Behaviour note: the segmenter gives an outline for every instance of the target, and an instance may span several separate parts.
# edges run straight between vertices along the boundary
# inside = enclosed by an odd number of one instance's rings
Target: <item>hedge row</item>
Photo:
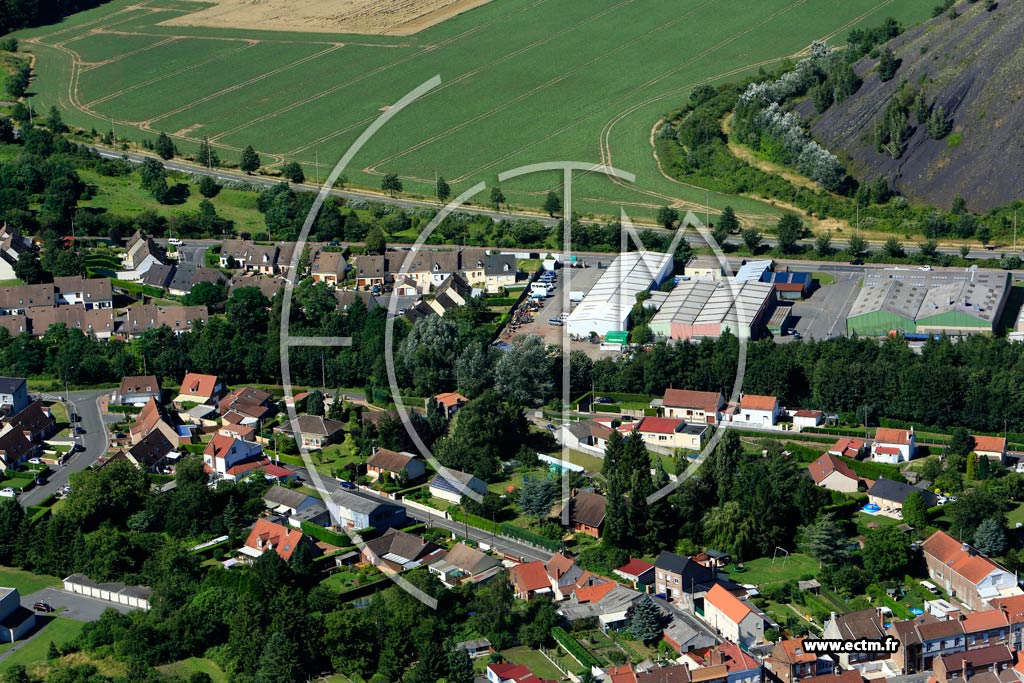
[[[556,552],[561,549],[561,544],[558,542],[541,535],[508,522],[505,522],[500,525],[500,533],[510,537],[543,547],[551,551]]]
[[[568,654],[578,661],[580,665],[590,668],[601,666],[600,662],[573,637],[560,626],[554,626],[551,631],[551,635],[561,647],[566,650]]]
[[[347,535],[341,533],[335,532],[307,521],[301,521],[300,528],[303,533],[323,542],[336,546],[343,547],[351,545],[350,541]]]
[[[511,306],[517,303],[518,297],[496,297],[492,298],[488,298],[486,301],[487,306],[502,307]]]

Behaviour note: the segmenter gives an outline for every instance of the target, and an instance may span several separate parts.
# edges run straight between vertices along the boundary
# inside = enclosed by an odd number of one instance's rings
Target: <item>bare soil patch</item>
[[[167,20],[161,25],[246,29],[403,36],[411,35],[466,11],[486,3],[491,0],[217,0],[214,6]]]

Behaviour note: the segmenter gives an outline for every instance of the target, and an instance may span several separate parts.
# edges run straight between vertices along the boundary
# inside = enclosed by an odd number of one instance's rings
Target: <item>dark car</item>
[[[41,475],[36,479],[36,485],[42,486],[48,482],[48,474],[45,473]]]
[[[81,427],[76,425],[74,428],[74,433],[77,434],[85,434],[86,430],[85,429]]]
[[[599,397],[595,399],[595,403],[602,404],[614,404],[614,399],[607,397]]]
[[[48,613],[56,611],[52,606],[47,603],[43,602],[35,602],[32,608],[36,611],[44,612]]]
[[[341,488],[349,490],[355,490],[356,488],[355,484],[349,481],[345,480],[339,480],[339,484]]]
[[[76,413],[72,412],[74,413],[70,413],[69,418],[70,422],[78,422],[81,420],[80,416]]]
[[[850,261],[851,266],[852,265],[857,266],[863,265],[863,260],[859,258],[855,258]]]

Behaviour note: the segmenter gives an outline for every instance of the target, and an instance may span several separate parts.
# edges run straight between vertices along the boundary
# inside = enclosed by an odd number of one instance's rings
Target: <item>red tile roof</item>
[[[977,584],[994,571],[1000,569],[999,565],[986,557],[971,553],[964,549],[959,541],[942,531],[937,531],[923,543],[922,548],[925,554],[929,555],[972,583]]]
[[[838,440],[829,451],[831,453],[849,457],[856,457],[863,449],[865,445],[864,439],[848,437],[845,437]]]
[[[710,604],[714,606],[726,616],[731,621],[736,624],[740,624],[747,616],[753,612],[750,606],[739,599],[719,584],[716,583],[707,593],[705,597],[705,605]]]
[[[212,375],[208,375],[190,372],[186,374],[182,382],[180,393],[185,395],[200,396],[208,399],[213,396],[218,382],[218,378]]]
[[[631,664],[611,666],[607,672],[607,679],[608,683],[636,683],[637,679]]]
[[[874,450],[875,453],[886,455],[895,455],[900,454],[899,448],[888,446],[877,446]]]
[[[436,395],[434,399],[439,403],[450,409],[450,408],[459,406],[469,401],[466,397],[456,392],[447,392]]]
[[[802,409],[798,410],[794,413],[795,417],[808,418],[816,418],[821,415],[822,415],[822,411],[818,410],[808,410]]]
[[[544,563],[540,560],[516,565],[509,570],[509,577],[517,592],[524,593],[531,591],[537,591],[546,588],[550,588],[550,581],[544,567]]]
[[[266,550],[272,548],[283,560],[288,561],[304,537],[301,531],[272,522],[261,517],[256,522],[245,543],[247,547],[259,550]]]
[[[737,645],[729,641],[724,641],[717,649],[724,655],[723,662],[726,666],[727,671],[731,672],[740,671],[749,671],[760,667],[758,660],[746,653]]]
[[[879,442],[891,444],[909,445],[912,434],[910,430],[887,428],[882,427],[877,429],[874,438],[875,442]]]
[[[826,453],[808,465],[808,469],[815,483],[819,484],[831,474],[836,473],[853,480],[859,480],[856,474],[842,458]]]
[[[603,598],[615,588],[616,584],[610,581],[608,582],[579,588],[575,591],[576,601],[580,604],[600,602]]]
[[[974,435],[974,452],[989,452],[1004,453],[1006,449],[1007,440],[1003,437]]]
[[[634,558],[630,558],[630,560],[624,565],[616,569],[616,571],[629,576],[638,577],[642,574],[654,568],[654,565],[640,559]]]
[[[780,640],[776,646],[781,649],[785,657],[785,661],[792,663],[797,663],[814,662],[817,658],[817,654],[805,651],[803,647],[804,639],[802,638]]]
[[[224,458],[230,449],[236,438],[224,435],[219,433],[214,435],[210,442],[207,445],[204,451],[204,455],[211,455],[215,458]]]
[[[966,633],[980,632],[992,629],[1009,626],[1007,615],[998,609],[991,609],[967,614],[962,621],[963,627]]]
[[[674,389],[667,389],[663,398],[663,405],[668,407],[695,408],[707,412],[714,413],[721,407],[723,400],[720,394],[716,392],[710,392]]]
[[[746,394],[740,398],[740,407],[748,410],[771,411],[776,408],[778,399],[773,396],[752,395]]]
[[[640,432],[660,434],[672,434],[683,424],[683,420],[676,418],[654,417],[644,417],[636,427]]]

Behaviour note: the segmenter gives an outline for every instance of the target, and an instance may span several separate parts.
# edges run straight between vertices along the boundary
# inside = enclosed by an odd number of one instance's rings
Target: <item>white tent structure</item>
[[[603,338],[608,332],[628,329],[630,311],[636,303],[636,294],[658,286],[672,273],[673,261],[671,254],[647,251],[622,253],[611,263],[585,298],[571,313],[567,322],[569,334],[587,337],[593,331]]]

